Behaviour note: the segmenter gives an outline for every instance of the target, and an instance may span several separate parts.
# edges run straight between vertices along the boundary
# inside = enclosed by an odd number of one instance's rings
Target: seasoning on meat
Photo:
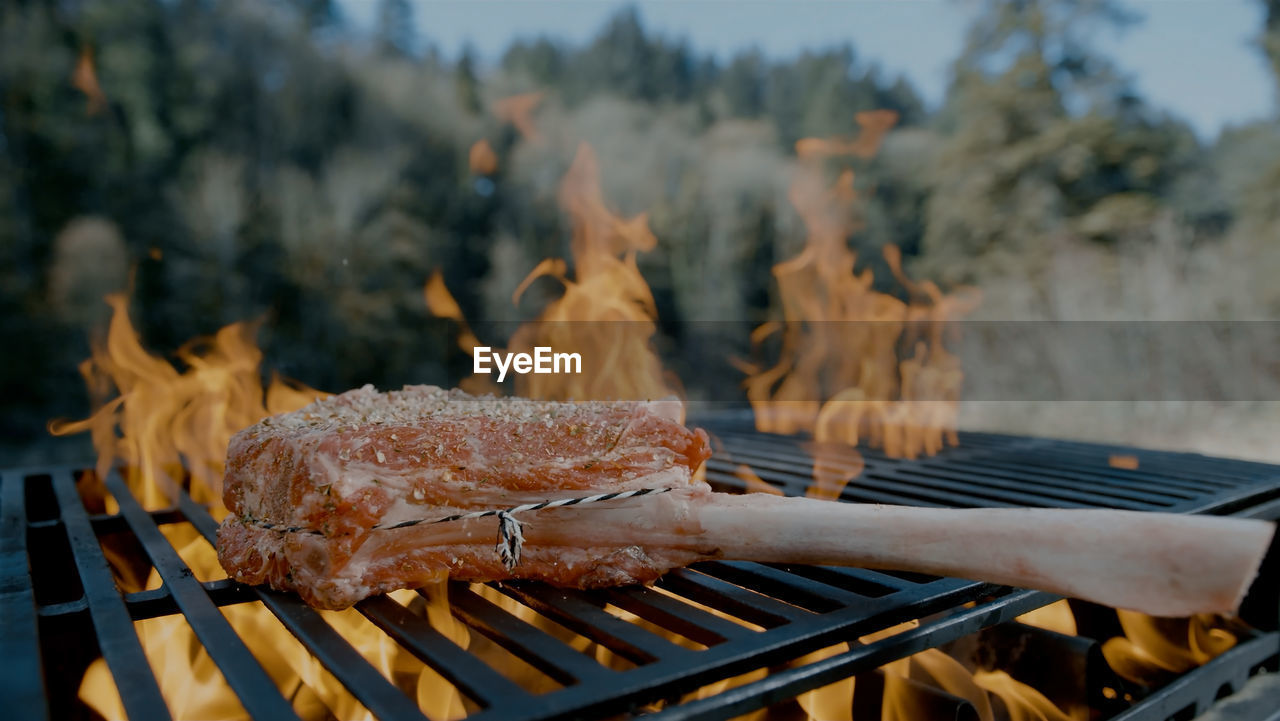
[[[669,543],[641,544],[636,536],[614,536],[619,527],[641,531],[651,525],[638,499],[543,511],[520,518],[531,542],[510,572],[494,548],[497,520],[483,518],[388,531],[373,530],[373,526],[609,492],[665,487],[680,498],[655,507],[675,509],[691,497],[711,493],[693,474],[710,453],[706,434],[680,423],[681,405],[674,401],[562,403],[474,396],[423,385],[383,394],[367,386],[264,421],[235,435],[229,447],[223,502],[231,512],[219,530],[218,545],[221,564],[239,581],[297,591],[309,604],[341,609],[370,594],[423,584],[443,568],[458,579],[538,578],[565,586],[592,587],[652,581],[667,570],[696,560],[698,553],[673,546],[670,527],[649,527],[649,537],[665,536]],[[314,529],[317,533],[283,533],[265,526]],[[574,530],[584,523],[609,530],[581,535]]]

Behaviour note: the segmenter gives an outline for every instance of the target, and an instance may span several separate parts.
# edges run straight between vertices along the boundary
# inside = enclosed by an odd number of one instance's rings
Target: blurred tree
[[[628,7],[616,14],[593,41],[570,66],[574,69],[571,82],[565,89],[569,102],[578,102],[598,92],[612,92],[628,98],[652,101],[658,97],[660,90],[655,83],[655,49],[647,38],[637,10],[633,7]]]
[[[895,109],[901,119],[876,158],[855,163],[867,226],[851,240],[865,265],[889,241],[920,255],[921,274],[955,280],[979,274],[1028,275],[1059,245],[1083,246],[1100,259],[1156,245],[1149,236],[1179,220],[1194,232],[1161,231],[1172,243],[1232,244],[1267,289],[1280,263],[1257,262],[1280,235],[1280,133],[1273,119],[1229,131],[1210,149],[1202,148],[1185,125],[1154,110],[1089,45],[1094,34],[1125,23],[1120,3],[1110,0],[986,0],[981,6],[941,112],[930,115],[910,82],[881,73],[850,47],[818,48],[784,59],[748,50],[722,63],[684,42],[647,31],[637,10],[621,11],[582,47],[540,38],[515,40],[494,70],[480,66],[471,48],[450,60],[413,33],[411,0],[379,0],[369,43],[353,42],[332,0],[226,0],[122,0],[110,4],[27,0],[0,5],[0,334],[22,350],[0,367],[1,431],[13,443],[27,443],[52,413],[78,414],[84,405],[74,366],[87,353],[84,324],[96,321],[93,297],[130,267],[140,332],[162,353],[234,319],[263,318],[267,364],[324,389],[440,380],[440,356],[449,339],[427,320],[420,290],[430,270],[440,266],[468,318],[529,317],[557,287],[543,280],[512,310],[509,293],[539,258],[565,255],[570,233],[554,192],[578,141],[597,144],[607,202],[625,215],[647,209],[660,246],[640,259],[669,329],[695,317],[750,324],[768,316],[774,262],[793,255],[803,236],[784,193],[797,138],[853,135],[857,111]],[[510,127],[498,132],[482,107],[497,96],[547,90],[536,117],[542,138],[528,142]],[[1261,0],[1266,13],[1260,44],[1280,80],[1280,0]],[[479,179],[467,169],[467,150],[481,136],[495,147],[497,170]],[[88,215],[119,231],[88,243],[71,223]]]
[[[480,97],[480,84],[475,72],[475,64],[474,51],[470,44],[465,44],[455,66],[454,76],[456,88],[461,108],[466,112],[473,115],[479,114],[482,108]]]
[[[562,82],[566,64],[565,51],[556,43],[544,36],[531,41],[517,38],[504,54],[501,63],[504,71],[511,75],[525,75],[535,87],[559,87]]]
[[[307,30],[312,31],[338,24],[341,19],[339,5],[335,0],[285,0],[285,4],[292,7]]]
[[[970,278],[977,264],[1006,273],[994,259],[1014,257],[1034,263],[1043,260],[1053,238],[1074,233],[1111,241],[1150,222],[1176,177],[1201,159],[1201,151],[1189,128],[1146,107],[1104,59],[1091,50],[1086,38],[1102,29],[1122,26],[1131,20],[1116,3],[1105,0],[1019,0],[1015,2],[986,2],[968,34],[965,50],[956,63],[948,101],[937,122],[944,139],[933,168],[923,245],[929,269],[954,281]]]
[[[1280,0],[1262,0],[1266,9],[1264,30],[1262,34],[1261,44],[1265,53],[1270,60],[1276,80],[1280,83]]]
[[[1248,255],[1257,302],[1269,318],[1280,312],[1280,290],[1276,289],[1273,279],[1280,270],[1280,245],[1275,240],[1280,237],[1280,160],[1280,124],[1275,113],[1271,117],[1224,133],[1215,150],[1215,168],[1225,190],[1233,215],[1230,239]],[[1271,65],[1276,83],[1280,88],[1280,0],[1263,0],[1265,9],[1260,45]]]
[[[405,55],[413,54],[416,48],[417,34],[415,29],[413,8],[410,0],[379,0],[377,11],[377,23],[375,31],[375,39],[380,52]]]
[[[656,95],[678,102],[688,102],[699,87],[699,67],[692,52],[685,42],[671,44],[658,41],[653,47],[652,70]]]
[[[754,49],[735,56],[724,71],[719,84],[725,94],[729,111],[732,115],[740,117],[756,117],[764,111],[765,105],[764,88],[767,62],[759,50]]]
[[[764,92],[765,107],[778,131],[778,140],[789,150],[799,138],[850,135],[854,130],[853,118],[858,112],[875,109],[893,110],[898,113],[900,125],[912,125],[923,117],[923,107],[919,97],[905,80],[899,78],[892,85],[881,81],[877,67],[860,64],[851,46],[817,52],[805,52],[790,63],[776,63],[769,69]]]
[[[1280,140],[1280,132],[1273,121],[1269,124],[1270,131],[1261,157],[1273,158],[1270,169],[1261,173],[1250,188],[1251,204],[1250,210],[1256,215],[1280,224],[1280,201],[1276,200],[1275,190],[1280,187],[1280,154],[1278,144]],[[1280,0],[1265,0],[1266,12],[1262,44],[1264,51],[1270,60],[1276,85],[1280,89]]]

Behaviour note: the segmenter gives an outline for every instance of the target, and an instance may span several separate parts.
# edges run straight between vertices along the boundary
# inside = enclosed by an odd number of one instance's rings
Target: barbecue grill
[[[503,594],[631,662],[626,670],[614,670],[500,607],[464,583],[450,583],[449,602],[458,620],[558,683],[557,689],[534,694],[436,630],[421,616],[388,597],[369,598],[356,607],[367,619],[451,683],[480,709],[468,718],[531,721],[609,717],[642,711],[663,719],[720,719],[788,703],[800,693],[856,675],[855,710],[879,694],[862,692],[882,681],[874,669],[923,650],[971,642],[1000,657],[1012,675],[1045,675],[1044,664],[1017,658],[1016,648],[1056,653],[1055,669],[1076,668],[1069,692],[1107,717],[1126,720],[1190,718],[1261,670],[1278,670],[1280,641],[1275,622],[1280,606],[1274,573],[1266,573],[1247,601],[1249,617],[1266,630],[1247,632],[1233,649],[1154,692],[1129,689],[1107,671],[1083,621],[1080,637],[1066,637],[1012,622],[1015,617],[1058,599],[1049,594],[957,579],[847,568],[788,566],[742,562],[707,562],[667,574],[656,586],[591,592],[567,591],[525,581],[493,585]],[[104,657],[130,719],[171,717],[131,621],[181,613],[252,718],[294,718],[292,708],[218,608],[260,600],[354,697],[380,719],[422,719],[417,703],[381,674],[319,614],[291,595],[225,581],[199,582],[159,530],[164,524],[190,524],[212,544],[217,527],[211,515],[175,484],[171,508],[145,511],[116,471],[101,480],[120,505],[118,514],[89,514],[77,490],[80,465],[5,470],[0,477],[0,656],[8,660],[1,687],[11,718],[91,718],[75,695],[85,668],[94,658]],[[928,458],[905,461],[860,448],[865,468],[841,493],[845,501],[948,507],[1012,506],[1091,507],[1280,518],[1280,466],[1202,456],[993,434],[962,433],[960,445]],[[713,433],[717,452],[708,465],[708,481],[720,491],[747,490],[734,471],[744,464],[784,494],[803,494],[811,481],[813,459],[797,438],[756,433],[748,415],[723,412],[695,421]],[[160,589],[121,594],[98,541],[108,535],[136,545],[164,580]],[[754,681],[681,704],[683,694],[759,668],[769,671]],[[951,718],[977,718],[971,706],[942,692],[921,688]],[[679,645],[606,607],[625,609],[636,617],[705,646],[701,651]],[[861,645],[856,639],[917,618],[913,628]],[[801,666],[797,658],[846,641],[850,649]],[[1111,464],[1116,453],[1134,457],[1137,463]]]

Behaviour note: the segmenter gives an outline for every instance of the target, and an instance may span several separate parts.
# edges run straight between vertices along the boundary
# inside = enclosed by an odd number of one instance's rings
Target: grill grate
[[[1051,595],[962,580],[845,568],[796,567],[740,562],[711,562],[667,574],[657,588],[627,588],[596,592],[567,591],[527,582],[497,585],[500,592],[635,665],[616,672],[461,584],[450,584],[450,605],[460,621],[563,686],[543,694],[531,693],[440,633],[404,606],[386,597],[369,598],[356,607],[367,619],[453,684],[480,708],[471,719],[549,719],[603,717],[625,713],[755,669],[770,668],[768,677],[698,701],[666,706],[664,718],[722,718],[746,712],[1003,622],[1056,599]],[[59,638],[84,634],[106,661],[131,719],[170,717],[130,620],[182,613],[251,717],[296,718],[290,705],[217,607],[258,600],[366,707],[381,719],[422,719],[417,704],[365,660],[326,620],[293,596],[223,581],[199,582],[158,529],[163,524],[190,523],[212,544],[217,525],[207,511],[177,487],[173,508],[148,512],[132,497],[118,473],[103,480],[121,506],[118,515],[90,515],[77,494],[75,467],[9,470],[0,475],[0,615],[0,654],[7,658],[44,659],[13,668],[0,685],[18,718],[70,717],[82,667],[51,652]],[[1275,517],[1280,514],[1280,467],[1194,455],[987,434],[963,434],[960,447],[920,460],[892,459],[862,448],[863,470],[841,495],[847,501],[940,506],[1024,506],[1103,507]],[[787,494],[803,494],[812,473],[812,461],[798,440],[754,433],[745,419],[721,414],[709,422],[718,450],[708,467],[708,480],[721,491],[743,489],[734,472],[741,463]],[[165,582],[158,590],[120,594],[97,538],[110,532],[131,534]],[[804,654],[914,619],[922,619],[919,627],[805,666],[787,665]],[[703,651],[686,648],[606,610],[608,604],[703,645]],[[49,595],[45,567],[74,569],[61,592]],[[1135,470],[1111,466],[1112,453],[1137,457]],[[1274,635],[1244,662],[1276,654]],[[756,630],[706,611],[705,606],[761,628]]]

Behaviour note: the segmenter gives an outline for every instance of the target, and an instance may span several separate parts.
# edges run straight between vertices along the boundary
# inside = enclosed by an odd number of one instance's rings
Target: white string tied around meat
[[[509,571],[513,570],[519,563],[524,539],[521,523],[507,511],[500,511],[497,515],[499,526],[498,539],[496,545],[496,550],[505,568]]]
[[[650,488],[580,497],[567,498],[520,505],[508,508],[478,511],[432,519],[416,519],[371,526],[369,530],[396,530],[424,524],[432,524],[468,520],[496,516],[498,520],[498,533],[495,549],[505,568],[510,572],[519,564],[524,540],[522,523],[513,516],[518,513],[625,499],[668,492],[675,489],[668,488]],[[322,531],[298,526],[280,526],[271,522],[248,520],[244,522],[281,533],[305,533],[315,535],[325,535]]]

